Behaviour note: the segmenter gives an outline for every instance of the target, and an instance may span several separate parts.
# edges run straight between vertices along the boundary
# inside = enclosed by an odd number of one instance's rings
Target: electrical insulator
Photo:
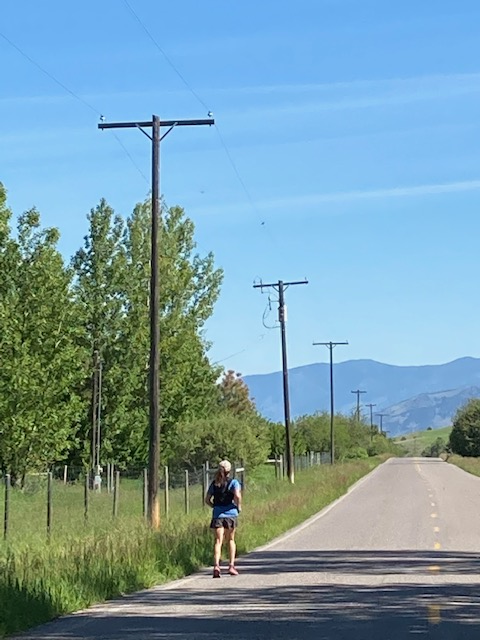
[[[285,304],[282,309],[282,307],[279,307],[279,322],[286,322],[287,320],[287,307]]]

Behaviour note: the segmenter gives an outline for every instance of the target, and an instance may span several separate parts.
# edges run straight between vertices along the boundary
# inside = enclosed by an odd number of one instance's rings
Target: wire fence
[[[26,474],[20,482],[14,482],[9,474],[3,475],[3,541],[27,537],[32,534],[46,536],[49,541],[53,533],[70,534],[88,526],[96,530],[108,530],[118,519],[139,521],[147,518],[148,492],[148,470],[144,468],[119,469],[112,463],[91,472],[83,467],[57,466],[47,472]],[[206,508],[204,497],[216,471],[217,467],[205,462],[200,469],[176,469],[162,468],[159,485],[161,509],[165,518],[184,516]],[[329,453],[313,453],[294,457],[294,470],[298,471],[329,462]],[[264,471],[259,477],[283,480],[286,472],[283,456],[279,456],[266,461]],[[245,466],[241,460],[232,468],[232,475],[238,479],[244,491],[248,488],[248,474]]]

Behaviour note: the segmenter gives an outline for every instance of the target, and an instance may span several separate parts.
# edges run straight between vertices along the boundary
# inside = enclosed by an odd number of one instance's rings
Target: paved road
[[[165,587],[159,587],[68,617],[35,630],[23,637],[32,640],[231,640],[397,640],[411,635],[450,640],[480,638],[480,480],[439,460],[417,459],[392,459],[374,471],[342,499],[282,539],[241,559],[239,577],[214,580],[205,572]]]

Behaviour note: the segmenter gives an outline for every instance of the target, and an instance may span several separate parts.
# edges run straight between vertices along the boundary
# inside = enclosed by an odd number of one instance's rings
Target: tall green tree
[[[228,411],[237,416],[256,413],[256,407],[250,396],[248,387],[242,378],[241,374],[229,369],[224,374],[218,386],[220,407],[224,410]]]
[[[207,356],[209,345],[203,337],[204,324],[211,314],[219,294],[223,273],[215,268],[213,254],[202,257],[195,252],[194,226],[181,207],[163,208],[160,229],[160,386],[162,437],[165,448],[173,452],[175,439],[175,426],[182,421],[206,416],[216,409],[216,380],[220,372],[210,364]],[[123,396],[123,411],[135,418],[130,424],[127,432],[119,433],[119,441],[128,442],[137,459],[145,460],[148,446],[148,403],[149,321],[150,245],[151,205],[149,201],[137,206],[128,221],[124,241],[127,275],[125,282],[126,315],[122,341],[122,353],[125,363],[129,363],[130,388]]]
[[[2,275],[0,293],[0,357],[2,364],[0,371],[0,466],[18,478],[30,470],[45,470],[50,465],[63,459],[72,446],[81,410],[81,399],[73,392],[78,382],[81,351],[77,343],[79,326],[71,291],[71,273],[66,268],[57,247],[59,236],[57,229],[42,229],[39,214],[34,208],[19,217],[16,239],[9,231],[10,213],[5,205],[5,194],[3,186],[0,190],[0,267]]]
[[[251,469],[265,462],[268,457],[270,449],[270,434],[271,426],[268,421],[257,415],[243,416],[236,416],[226,411],[216,416],[189,421],[177,425],[176,432],[175,453],[171,452],[167,460],[173,468],[189,468],[198,470],[204,462],[208,461],[213,465],[226,458],[236,463],[243,462]]]
[[[76,274],[76,296],[85,329],[83,342],[93,356],[95,349],[100,352],[103,361],[102,446],[102,461],[113,461],[124,466],[146,463],[148,448],[148,379],[150,336],[150,299],[151,201],[137,205],[125,224],[103,200],[89,216],[90,227],[84,248],[77,253],[73,261]],[[203,327],[219,294],[222,272],[215,268],[212,254],[201,258],[195,251],[194,226],[181,207],[163,208],[160,229],[160,343],[161,411],[163,442],[167,446],[169,432],[179,421],[206,415],[217,407],[216,382],[220,371],[209,363],[207,355],[209,345],[203,338]],[[91,388],[91,364],[85,382],[85,393]],[[88,449],[90,413],[85,429],[85,448]]]
[[[480,399],[474,398],[469,401],[463,406],[459,408],[454,418],[452,430],[449,439],[449,446],[452,452],[464,456],[476,457],[480,456]]]
[[[120,357],[122,325],[124,317],[125,261],[123,246],[124,223],[103,198],[97,206],[88,215],[89,228],[82,248],[77,251],[72,260],[72,265],[75,275],[74,291],[78,312],[83,328],[80,344],[86,355],[83,365],[83,379],[81,391],[86,407],[82,423],[81,446],[77,455],[86,462],[90,457],[91,449],[94,402],[92,393],[96,351],[102,363],[101,424],[102,462],[110,459],[117,428],[114,418],[120,390],[116,386],[116,377],[113,373],[117,371]]]

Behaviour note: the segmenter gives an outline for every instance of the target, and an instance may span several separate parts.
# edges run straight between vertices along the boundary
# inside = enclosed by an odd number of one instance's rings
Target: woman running
[[[214,561],[213,578],[221,578],[220,566],[222,547],[224,540],[228,541],[229,549],[229,564],[228,573],[232,576],[239,575],[235,565],[236,548],[235,533],[238,515],[241,511],[241,490],[240,483],[234,478],[230,478],[231,464],[228,460],[223,460],[219,465],[213,481],[210,485],[205,497],[205,503],[213,508],[213,512],[210,527],[214,532],[215,537],[214,548]]]

